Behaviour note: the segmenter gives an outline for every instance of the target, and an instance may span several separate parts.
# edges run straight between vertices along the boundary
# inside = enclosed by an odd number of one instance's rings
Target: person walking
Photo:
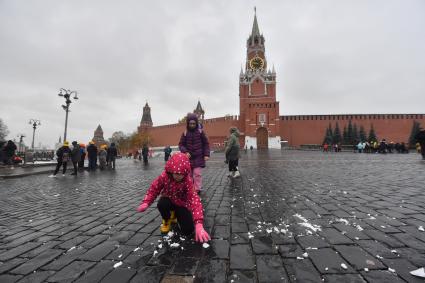
[[[144,165],[148,165],[149,148],[148,148],[147,144],[144,144],[141,151],[141,155],[140,155],[143,159],[143,161]]]
[[[82,144],[80,144],[80,149],[81,157],[78,163],[78,167],[80,170],[84,170],[84,163],[86,155],[85,144],[80,143]]]
[[[164,158],[165,162],[167,162],[171,154],[172,150],[170,146],[166,146],[164,149]]]
[[[99,160],[100,170],[102,170],[102,171],[106,168],[107,164],[107,156],[106,145],[102,145],[98,154],[99,156]]]
[[[71,157],[71,151],[69,147],[69,143],[68,141],[64,141],[63,146],[58,149],[56,153],[57,159],[57,165],[55,170],[53,174],[48,177],[56,177],[57,174],[62,165],[63,168],[63,170],[62,172],[64,177],[67,169],[67,164]]]
[[[4,152],[4,157],[6,161],[6,164],[10,166],[10,169],[14,169],[14,165],[13,158],[15,154],[15,152],[17,148],[15,144],[12,140],[8,140],[7,144],[5,145],[3,150]]]
[[[205,166],[206,161],[209,159],[210,155],[209,141],[203,130],[199,128],[198,118],[197,118],[196,114],[189,113],[187,116],[186,121],[187,122],[186,129],[182,134],[180,139],[179,146],[180,152],[185,153],[190,160],[191,165],[192,169],[192,173],[195,189],[199,194],[202,189],[202,170]]]
[[[159,231],[164,234],[168,233],[171,229],[171,223],[177,223],[183,235],[188,236],[195,234],[195,241],[200,242],[206,242],[210,240],[210,237],[203,227],[203,208],[199,197],[195,191],[193,183],[190,176],[191,167],[189,159],[184,153],[176,153],[168,160],[165,166],[165,170],[151,184],[143,200],[136,211],[144,212],[155,200],[161,194],[157,207],[162,217],[162,224]]]
[[[90,140],[89,145],[87,148],[87,152],[89,165],[88,164],[89,170],[90,171],[94,171],[96,170],[96,166],[97,160],[98,150],[96,146],[92,140],[91,142]]]
[[[378,152],[382,154],[386,154],[387,152],[387,146],[386,139],[382,139],[380,143],[379,144],[378,148]]]
[[[115,170],[115,168],[116,158],[118,154],[117,149],[115,143],[111,143],[110,147],[107,149],[108,157],[108,166],[114,170]]]
[[[425,130],[421,129],[420,130],[415,136],[415,140],[416,139],[420,146],[420,149],[423,160],[425,160]]]
[[[77,175],[77,167],[78,163],[81,159],[81,152],[80,145],[76,142],[78,141],[74,141],[72,142],[73,148],[71,152],[71,159],[73,166],[74,172],[70,175]]]
[[[229,175],[227,176],[235,178],[240,177],[240,174],[238,168],[238,163],[240,151],[239,137],[240,135],[239,130],[235,127],[231,127],[230,130],[230,135],[228,139],[227,144],[225,151],[226,162],[228,163],[229,167]]]
[[[330,146],[326,143],[324,143],[323,146],[323,152],[328,152],[328,147]]]

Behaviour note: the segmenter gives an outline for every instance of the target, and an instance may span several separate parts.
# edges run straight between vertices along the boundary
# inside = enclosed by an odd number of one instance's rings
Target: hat
[[[77,141],[73,141],[72,144],[73,146],[74,144],[74,146],[78,144]]]
[[[80,146],[81,148],[85,148],[85,144],[81,143],[80,142]]]
[[[91,140],[89,143],[90,144],[94,144],[94,141]]]
[[[67,146],[69,146],[69,142],[68,141],[64,141],[63,146],[69,147]]]

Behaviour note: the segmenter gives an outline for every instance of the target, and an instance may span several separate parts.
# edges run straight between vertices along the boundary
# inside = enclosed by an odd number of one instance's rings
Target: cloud
[[[361,113],[423,113],[425,82],[425,18],[423,14],[425,4],[422,0],[320,1],[159,1],[29,1],[0,1],[0,89],[1,93],[0,116],[9,127],[11,139],[21,132],[29,137],[33,134],[28,119],[35,118],[43,120],[35,140],[51,146],[63,133],[65,114],[60,105],[65,101],[56,95],[61,87],[78,91],[80,99],[71,105],[69,128],[69,138],[84,141],[90,140],[98,124],[102,125],[107,139],[115,131],[131,132],[136,130],[146,101],[151,105],[154,125],[173,123],[194,108],[199,98],[209,118],[238,113],[238,75],[246,55],[246,40],[251,30],[253,17],[253,6],[257,5],[258,24],[266,40],[266,54],[269,66],[275,65],[278,82],[277,91],[281,115],[298,114]]]

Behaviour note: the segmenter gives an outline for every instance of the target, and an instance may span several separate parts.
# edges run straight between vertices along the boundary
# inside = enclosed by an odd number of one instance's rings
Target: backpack
[[[62,161],[65,162],[67,162],[69,159],[69,153],[68,152],[64,152],[62,157]]]

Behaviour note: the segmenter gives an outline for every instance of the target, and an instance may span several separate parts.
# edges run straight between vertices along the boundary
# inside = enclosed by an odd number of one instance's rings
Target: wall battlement
[[[288,121],[289,120],[326,120],[330,121],[353,120],[378,120],[407,119],[423,119],[425,116],[425,114],[330,114],[326,115],[290,115],[280,116],[280,120]]]

